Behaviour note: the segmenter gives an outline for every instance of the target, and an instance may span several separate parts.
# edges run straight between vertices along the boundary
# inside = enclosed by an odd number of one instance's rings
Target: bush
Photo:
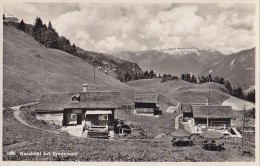
[[[170,74],[164,74],[162,78],[161,83],[171,80],[176,80],[179,78],[177,76],[173,76]]]
[[[4,108],[3,113],[3,118],[9,118],[13,117],[13,114],[14,110],[10,108]]]

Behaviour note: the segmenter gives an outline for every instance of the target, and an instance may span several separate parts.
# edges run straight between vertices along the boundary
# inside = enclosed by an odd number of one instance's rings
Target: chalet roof
[[[190,104],[184,103],[186,104],[182,104],[181,107],[182,112],[187,113],[191,113],[192,112],[192,108],[191,104]]]
[[[171,136],[179,138],[190,137],[192,134],[189,132],[183,129],[178,129],[180,130],[175,130],[171,135]]]
[[[38,112],[53,111],[63,111],[64,109],[75,108],[104,109],[115,108],[120,106],[120,94],[119,92],[111,91],[89,91],[87,92],[74,92],[64,93],[44,94],[42,95],[39,102],[38,103],[35,110]],[[77,95],[80,99],[79,101],[72,101],[73,96]]]
[[[232,112],[232,108],[231,106],[213,105],[207,105],[209,106],[203,105],[192,105],[193,117],[196,118],[207,118],[207,114],[209,118],[232,118],[233,116]],[[207,112],[208,109],[208,114]]]
[[[140,103],[158,103],[159,97],[159,95],[157,94],[134,94],[134,102],[137,103],[137,102]]]

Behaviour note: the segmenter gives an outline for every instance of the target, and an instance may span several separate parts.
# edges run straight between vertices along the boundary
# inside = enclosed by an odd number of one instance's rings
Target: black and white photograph
[[[1,2],[3,19],[2,24],[2,96],[2,120],[2,162],[6,165],[11,161],[44,161],[51,164],[55,161],[64,161],[89,163],[94,162],[176,162],[191,163],[198,162],[223,163],[234,162],[250,166],[259,165],[259,35],[259,0],[241,1],[236,0],[230,1],[124,1],[60,1],[54,2],[34,1],[30,2],[14,1],[10,2],[6,1]]]

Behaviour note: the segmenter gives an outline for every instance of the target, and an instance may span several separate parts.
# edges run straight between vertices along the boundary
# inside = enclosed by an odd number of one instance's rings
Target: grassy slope
[[[110,77],[105,74],[98,71],[96,73],[96,79],[93,78],[93,67],[81,59],[64,52],[54,49],[49,49],[41,45],[31,37],[22,32],[20,32],[15,28],[4,25],[3,60],[3,84],[4,106],[11,106],[28,102],[37,101],[42,93],[72,91],[82,91],[82,84],[88,83],[89,87],[89,90],[98,90],[121,89],[128,89],[129,87],[115,79]]]
[[[134,93],[150,93],[153,91],[149,89],[148,90],[144,89],[140,90],[135,88],[132,88],[125,84],[103,73],[96,70],[96,79],[93,78],[94,69],[92,66],[82,59],[56,49],[50,49],[43,46],[33,39],[32,37],[25,34],[10,26],[4,25],[4,40],[3,44],[4,48],[3,67],[3,85],[4,107],[17,105],[30,102],[37,101],[42,93],[58,92],[81,91],[82,89],[82,84],[88,83],[89,87],[89,90],[117,90],[121,92],[122,103],[128,104],[132,103]],[[163,96],[162,97],[161,103],[172,103],[171,99]]]
[[[175,148],[171,144],[171,138],[169,137],[158,139],[153,139],[141,140],[137,139],[127,140],[106,140],[94,139],[76,138],[63,133],[59,134],[55,134],[34,129],[32,129],[20,124],[12,115],[11,109],[3,112],[5,119],[3,126],[3,160],[27,160],[31,161],[52,160],[59,160],[57,157],[49,156],[22,156],[18,155],[12,156],[7,156],[6,153],[12,150],[16,151],[17,155],[20,152],[77,152],[77,156],[69,157],[61,156],[60,160],[80,161],[185,161],[183,162],[196,161],[253,161],[254,157],[241,156],[239,150],[239,141],[235,141],[233,145],[231,139],[223,140],[225,144],[226,150],[221,152],[210,152],[201,149],[201,140],[199,137],[195,137],[196,141],[196,146]],[[246,139],[245,142],[245,148],[253,151],[254,145],[251,140]]]
[[[142,80],[134,81],[127,83],[129,86],[134,87],[138,89],[151,89],[155,92],[163,94],[169,98],[170,98],[179,102],[190,103],[188,102],[195,103],[200,103],[205,102],[208,96],[209,89],[209,85],[208,83],[200,84],[195,84],[187,82],[181,80],[169,81],[162,83],[160,83],[160,79],[149,79],[145,80]],[[225,100],[230,97],[226,92],[226,90],[224,86],[219,84],[214,83],[210,83],[210,103],[220,104]]]

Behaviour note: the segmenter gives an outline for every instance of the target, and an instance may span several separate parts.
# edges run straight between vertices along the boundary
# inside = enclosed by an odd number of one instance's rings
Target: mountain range
[[[142,69],[153,70],[158,73],[163,74],[168,74],[179,75],[183,73],[198,73],[202,70],[202,66],[213,60],[225,56],[221,52],[214,50],[209,49],[187,48],[170,48],[172,49],[150,50],[143,51],[137,52],[130,52],[128,51],[115,54],[115,56],[134,62],[139,64]]]
[[[157,73],[164,74],[171,74],[179,76],[184,73],[191,73],[198,77],[202,75],[207,75],[211,69],[213,71],[212,76],[219,76],[225,79],[230,81],[234,86],[241,86],[244,90],[254,86],[255,56],[255,48],[240,51],[239,53],[224,54],[219,51],[212,49],[185,48],[169,48],[171,49],[150,50],[135,52],[126,51],[115,54],[116,57],[119,57],[132,62],[138,63],[142,69],[153,70]]]
[[[236,53],[233,53],[227,56],[222,57],[214,60],[209,63],[208,65],[204,65],[202,71],[198,74],[200,75],[204,74],[205,76],[211,69],[213,77],[215,75],[220,76],[231,82],[233,86],[240,86],[245,90],[254,88],[255,82],[255,48],[250,48],[252,49],[243,50]]]

